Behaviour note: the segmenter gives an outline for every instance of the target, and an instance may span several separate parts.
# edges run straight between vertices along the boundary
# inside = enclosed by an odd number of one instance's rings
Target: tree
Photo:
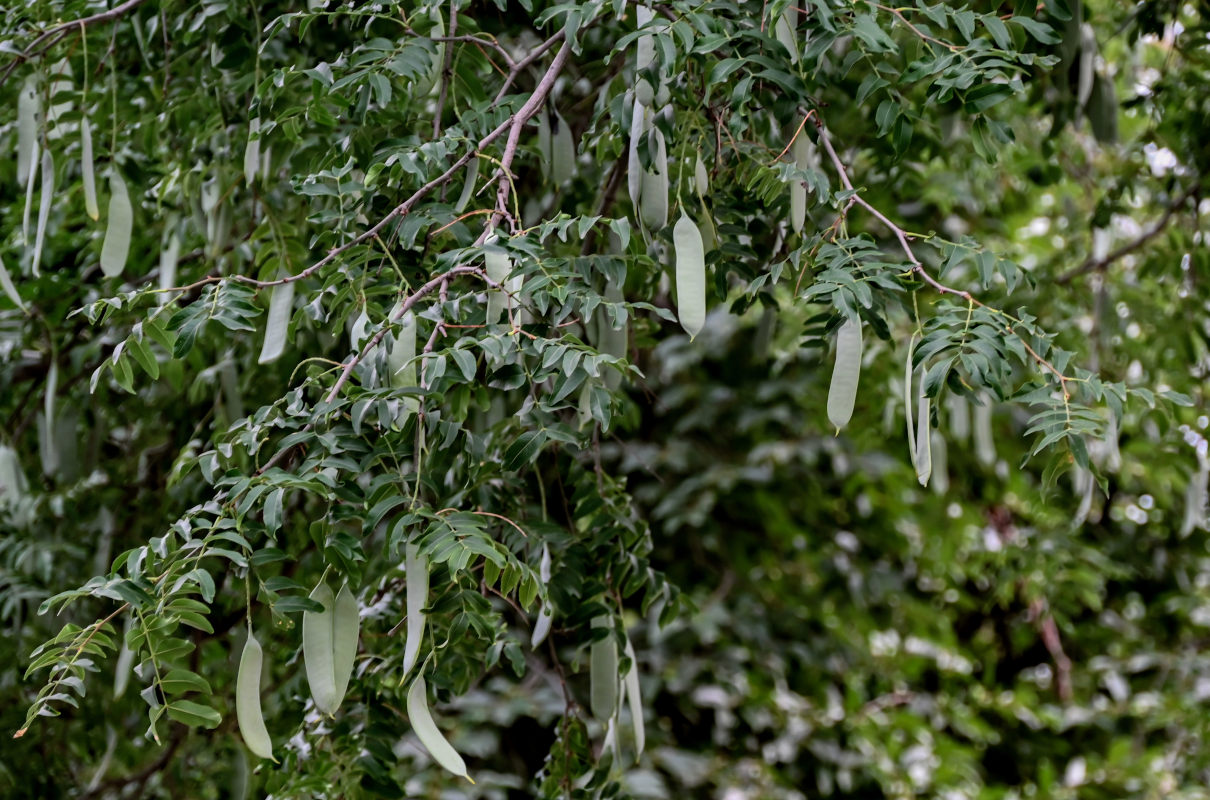
[[[872,2],[323,4],[59,0],[13,12],[4,23],[5,140],[16,156],[0,173],[4,202],[0,590],[10,742],[0,759],[0,784],[10,796],[478,797],[743,796],[1200,796],[1209,764],[1203,750],[1206,445],[1207,257],[1199,246],[1206,10],[1167,2],[919,3],[899,8]]]

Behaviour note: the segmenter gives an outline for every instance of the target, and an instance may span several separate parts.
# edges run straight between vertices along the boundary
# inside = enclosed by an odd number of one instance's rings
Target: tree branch
[[[1155,224],[1137,238],[1125,244],[1101,258],[1090,257],[1078,266],[1062,274],[1055,279],[1056,284],[1065,285],[1079,277],[1095,271],[1102,272],[1111,264],[1138,250],[1163,232],[1177,213],[1181,211],[1187,202],[1201,191],[1200,178],[1167,205],[1163,214]]]
[[[4,84],[18,65],[46,52],[74,29],[78,28],[82,31],[90,25],[107,22],[119,18],[143,3],[146,0],[127,0],[113,8],[84,18],[59,24],[40,34],[22,53],[15,55],[0,78],[0,87]]]

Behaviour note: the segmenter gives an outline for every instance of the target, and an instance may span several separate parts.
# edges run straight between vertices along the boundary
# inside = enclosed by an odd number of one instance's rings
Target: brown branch
[[[113,8],[87,17],[59,24],[47,30],[34,39],[24,51],[16,55],[0,77],[0,87],[4,84],[18,65],[44,53],[69,34],[71,30],[78,28],[82,32],[90,25],[107,22],[119,18],[143,3],[146,0],[127,0]]]
[[[1056,681],[1056,690],[1061,700],[1066,704],[1072,700],[1072,661],[1065,653],[1057,626],[1042,597],[1030,602],[1030,615],[1038,629],[1041,638],[1055,665]]]
[[[440,78],[440,87],[438,100],[434,117],[433,134],[432,139],[436,140],[440,137],[442,125],[441,124],[448,92],[454,48],[447,46],[444,51],[444,55]],[[457,28],[457,5],[451,3],[449,29],[449,36],[454,38]]]
[[[1149,229],[1135,239],[1125,244],[1101,258],[1090,257],[1078,266],[1062,274],[1055,279],[1056,284],[1065,285],[1077,278],[1092,272],[1103,272],[1109,265],[1138,250],[1163,232],[1176,214],[1180,212],[1187,202],[1201,192],[1201,183],[1199,179],[1168,204],[1159,220]]]

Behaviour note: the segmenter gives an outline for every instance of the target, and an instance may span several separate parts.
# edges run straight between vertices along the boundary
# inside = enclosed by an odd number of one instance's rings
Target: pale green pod
[[[133,224],[133,211],[126,185],[116,169],[111,172],[110,179],[111,196],[108,207],[107,227],[100,260],[102,272],[107,278],[121,274],[125,266],[129,250]]]
[[[418,385],[417,368],[415,361],[417,344],[416,323],[415,315],[411,311],[407,311],[399,318],[400,326],[399,333],[392,343],[388,356],[389,383],[392,388],[414,387]],[[403,427],[410,415],[419,410],[419,399],[415,397],[403,397],[395,421],[396,426]]]
[[[41,149],[39,143],[35,141],[33,148],[32,163],[29,176],[25,186],[25,201],[22,219],[22,240],[24,244],[28,244],[30,240],[31,217],[34,204],[34,195],[36,183],[36,176],[38,165],[41,159]]]
[[[834,367],[830,384],[827,405],[828,418],[838,432],[847,425],[852,416],[860,376],[863,345],[861,323],[847,318],[838,331]]]
[[[507,254],[497,251],[489,250],[484,253],[486,276],[500,286],[504,286],[508,277],[512,270],[512,263]],[[504,290],[491,288],[487,293],[486,324],[495,324],[499,322],[504,311],[509,303],[509,299]],[[494,237],[489,242],[495,241]]]
[[[531,647],[536,648],[548,635],[551,627],[552,617],[548,603],[543,603],[541,608],[531,636]],[[539,567],[539,577],[544,587],[546,587],[551,577],[551,557],[548,546],[544,542]]]
[[[1185,506],[1184,515],[1180,531],[1181,536],[1187,536],[1196,529],[1207,527],[1207,500],[1210,493],[1210,463],[1204,458],[1199,458],[1199,466],[1197,472],[1191,475],[1185,494]]]
[[[604,721],[612,717],[617,706],[619,678],[617,646],[612,634],[602,639],[593,642],[590,649],[590,704],[593,715],[599,720]],[[610,616],[600,615],[592,619],[592,628],[611,627]]]
[[[269,302],[266,330],[260,354],[258,360],[258,364],[266,364],[277,360],[283,353],[293,309],[294,282],[272,286]]]
[[[44,423],[43,427],[46,445],[43,449],[43,460],[52,464],[51,468],[44,470],[49,474],[53,474],[57,468],[57,453],[52,444],[55,438],[56,402],[58,383],[58,369],[57,362],[52,360],[48,371],[44,394],[43,411]]]
[[[574,141],[570,127],[566,121],[556,112],[553,117],[551,135],[551,176],[555,185],[562,186],[574,177],[576,164],[576,154]]]
[[[13,505],[21,501],[28,492],[28,483],[15,450],[5,445],[0,445],[0,508]]]
[[[980,464],[987,466],[995,465],[997,458],[992,428],[992,408],[990,399],[985,395],[982,399],[981,404],[975,406],[973,413],[973,431],[976,457]]]
[[[797,12],[788,7],[775,21],[775,35],[777,39],[788,51],[791,64],[797,64],[799,57],[799,52],[796,27],[797,23]]]
[[[170,288],[175,285],[180,249],[180,239],[175,229],[175,224],[169,224],[171,231],[168,235],[166,243],[160,254],[159,267],[158,288],[162,290]],[[165,291],[158,295],[157,301],[161,306],[168,301],[168,295]]]
[[[253,118],[249,124],[249,133],[244,153],[243,166],[246,184],[250,187],[254,182],[260,167],[260,142],[259,138],[260,124],[260,118]]]
[[[48,147],[42,154],[41,161],[42,185],[32,261],[32,271],[34,276],[38,276],[40,272],[41,257],[50,213],[54,199],[55,183],[55,172],[53,156]]]
[[[321,712],[330,715],[335,712],[339,704],[336,688],[334,661],[333,620],[335,599],[331,590],[325,583],[319,583],[310,595],[310,599],[324,606],[324,612],[303,611],[302,634],[304,665],[309,687],[316,706]]]
[[[704,325],[706,314],[704,248],[701,235],[696,225],[682,210],[682,214],[674,226],[673,235],[675,251],[675,266],[678,319],[691,338],[695,338]]]
[[[643,222],[649,230],[654,231],[661,229],[667,225],[669,184],[668,165],[664,136],[658,128],[652,126],[649,135],[649,149],[652,169],[643,171],[640,194],[640,214]]]
[[[809,189],[804,182],[796,180],[791,183],[790,199],[791,203],[791,222],[793,230],[797,233],[801,233],[804,225],[806,213],[806,197]],[[798,170],[807,170],[812,168],[816,160],[814,145],[805,131],[800,131],[793,143],[791,149],[795,166]]]
[[[239,731],[248,749],[257,756],[275,761],[272,751],[272,743],[266,727],[261,709],[260,688],[263,659],[263,650],[255,637],[250,632],[241,656],[237,675],[236,688],[236,712]]]
[[[83,193],[86,213],[94,221],[99,219],[99,209],[96,189],[91,126],[86,115],[81,121],[81,164]]]
[[[131,631],[133,616],[128,616],[120,646],[115,662],[113,695],[115,699],[122,697],[129,683],[129,678],[131,674],[134,660],[134,651],[127,645],[125,636]]]
[[[636,759],[641,756],[645,746],[645,728],[636,654],[628,637],[623,651],[632,664],[624,679],[628,706],[631,715],[636,755]]]
[[[947,397],[946,405],[948,412],[950,436],[957,442],[964,442],[970,435],[970,402],[959,394],[950,393]]]
[[[26,312],[27,308],[20,295],[1,257],[0,259],[0,287],[9,298],[22,312]]]
[[[934,492],[939,495],[945,495],[949,488],[948,471],[948,452],[946,440],[939,430],[933,430],[931,434],[931,454],[933,467],[931,481]]]
[[[654,60],[655,53],[653,35],[645,34],[638,37],[636,44],[636,74],[647,68]],[[637,78],[636,85],[636,99],[644,106],[651,106],[655,94],[653,88],[645,78]],[[636,29],[641,29],[653,20],[654,14],[652,9],[642,4],[635,7],[636,21]]]
[[[636,100],[634,104],[629,134],[627,171],[628,193],[637,216],[640,208],[643,172],[639,155],[639,148],[641,137],[645,135],[649,127],[648,109]]]
[[[1081,110],[1086,106],[1091,96],[1095,75],[1095,58],[1097,50],[1097,44],[1095,32],[1090,24],[1083,22],[1080,27],[1080,54],[1077,84],[1077,104]]]
[[[31,74],[24,82],[18,94],[17,111],[18,135],[17,158],[17,180],[20,185],[25,186],[31,179],[36,162],[35,150],[37,142],[37,122],[40,104],[37,89],[36,78]]]
[[[581,429],[593,422],[591,407],[591,401],[592,395],[590,382],[586,381],[582,386],[580,391],[577,410],[578,424]]]
[[[699,154],[695,157],[694,174],[694,188],[700,199],[704,201],[705,196],[709,190],[709,179],[706,167]]]
[[[930,421],[931,405],[930,398],[924,393],[924,380],[926,372],[922,369],[921,374],[917,425],[915,437],[917,449],[917,457],[915,465],[917,477],[921,486],[927,486],[933,469],[931,446],[931,434]]]
[[[459,197],[454,207],[455,213],[462,213],[473,197],[480,166],[480,161],[478,157],[469,160],[466,166],[466,172],[463,187]]]
[[[409,690],[407,697],[408,716],[418,737],[425,748],[439,765],[453,774],[465,778],[474,784],[467,771],[462,757],[451,745],[435,724],[428,706],[427,687],[423,676],[417,676]]]
[[[335,596],[333,615],[333,665],[337,703],[341,701],[346,694],[353,670],[358,646],[360,626],[359,604],[346,583]]]
[[[424,635],[426,617],[423,610],[426,604],[429,590],[429,566],[428,557],[420,553],[419,545],[408,544],[405,549],[407,632],[403,662],[403,673],[399,682],[402,683],[416,663]]]

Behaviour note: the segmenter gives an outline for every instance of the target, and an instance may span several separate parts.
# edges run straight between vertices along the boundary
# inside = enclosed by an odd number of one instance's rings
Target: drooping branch
[[[15,55],[0,77],[0,87],[6,82],[18,65],[43,54],[68,35],[73,29],[78,29],[82,32],[89,26],[107,22],[120,18],[146,1],[144,0],[128,0],[108,10],[80,19],[58,24],[40,34],[20,53]]]

